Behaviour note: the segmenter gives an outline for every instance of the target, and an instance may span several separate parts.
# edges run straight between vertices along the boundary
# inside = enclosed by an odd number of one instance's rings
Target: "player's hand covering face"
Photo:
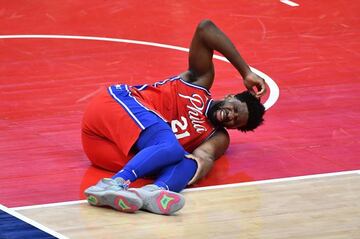
[[[222,101],[218,101],[214,102],[210,109],[209,108],[208,116],[210,120],[215,126],[224,127],[230,129],[236,129],[240,127],[245,126],[248,120],[248,111],[246,103],[242,102],[236,98],[232,95],[228,95]]]

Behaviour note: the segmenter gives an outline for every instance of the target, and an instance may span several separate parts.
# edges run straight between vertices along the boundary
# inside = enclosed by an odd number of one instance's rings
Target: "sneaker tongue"
[[[127,180],[126,181],[122,178],[118,177],[120,178],[115,178],[114,180],[116,184],[126,190],[128,189],[130,182],[131,181]]]

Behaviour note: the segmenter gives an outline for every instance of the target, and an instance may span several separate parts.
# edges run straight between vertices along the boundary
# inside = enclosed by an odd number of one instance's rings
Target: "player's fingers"
[[[256,93],[256,95],[258,98],[264,95],[265,90],[263,89],[262,89]]]
[[[200,158],[198,158],[191,154],[187,155],[185,155],[186,158],[191,159],[195,161],[197,165],[197,168],[195,174],[188,183],[187,185],[190,185],[194,183],[200,178],[200,174],[202,165],[199,159]]]
[[[248,91],[253,95],[256,96],[256,93],[252,87],[247,87]]]
[[[187,158],[196,160],[199,159],[192,154],[188,154],[184,156]]]
[[[256,87],[259,93],[262,89],[262,87],[259,83],[257,86],[256,84]]]
[[[266,92],[266,86],[264,82],[261,83],[261,84],[257,86],[258,90],[257,94],[255,94],[259,97],[263,96]]]

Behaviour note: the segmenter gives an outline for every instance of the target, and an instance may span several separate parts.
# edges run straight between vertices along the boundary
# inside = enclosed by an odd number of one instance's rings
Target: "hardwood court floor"
[[[141,239],[164,238],[269,238],[286,239],[290,238],[355,239],[360,237],[360,173],[346,175],[316,178],[251,185],[235,185],[231,187],[213,190],[195,191],[184,192],[187,201],[186,206],[174,216],[161,216],[141,211],[134,214],[121,213],[111,209],[97,208],[84,203],[72,205],[18,210],[18,212],[70,238],[137,238]]]

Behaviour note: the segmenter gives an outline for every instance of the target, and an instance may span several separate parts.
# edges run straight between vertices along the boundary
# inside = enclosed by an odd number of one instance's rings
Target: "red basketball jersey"
[[[175,77],[150,85],[146,85],[130,87],[131,93],[146,107],[156,113],[166,121],[170,123],[172,130],[181,144],[187,151],[191,152],[205,140],[214,133],[215,129],[207,118],[206,115],[212,101],[210,92],[204,88],[184,81],[179,77]]]

